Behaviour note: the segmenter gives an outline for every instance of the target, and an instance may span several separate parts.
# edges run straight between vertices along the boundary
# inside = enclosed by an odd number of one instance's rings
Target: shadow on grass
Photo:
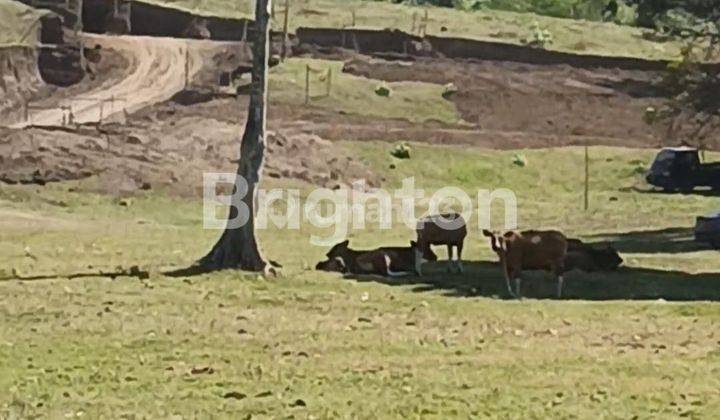
[[[611,244],[621,253],[666,253],[670,254],[690,252],[713,249],[707,244],[701,243],[694,240],[693,228],[687,227],[679,227],[656,230],[638,231],[633,231],[621,233],[604,233],[592,235],[586,237],[591,242],[601,244]]]
[[[588,273],[573,271],[566,273],[562,299],[603,300],[641,300],[664,299],[670,301],[720,301],[720,273],[689,274],[684,272],[625,267],[621,267],[614,272]],[[452,274],[447,272],[445,263],[426,264],[422,277],[385,278],[376,276],[346,276],[357,281],[373,281],[396,286],[412,286],[412,291],[419,292],[441,291],[445,296],[466,297],[483,296],[488,297],[510,299],[500,265],[494,262],[475,262],[464,262],[465,270],[464,274]],[[526,271],[522,285],[522,294],[524,298],[557,299],[556,292],[557,283],[549,273],[538,271]]]
[[[693,195],[705,197],[720,197],[720,190],[714,190],[707,187],[698,187],[689,192],[673,191],[666,191],[657,187],[642,188],[637,186],[633,187],[625,187],[617,189],[622,192],[630,192],[642,194],[659,195],[686,195],[688,196]]]
[[[28,275],[15,274],[8,276],[0,277],[0,281],[16,280],[20,281],[49,280],[61,278],[69,279],[105,277],[114,280],[120,277],[131,277],[143,280],[150,278],[150,273],[145,270],[141,270],[138,266],[133,266],[128,269],[119,268],[113,271],[98,271],[78,272],[66,274],[60,274],[56,273],[52,274]]]

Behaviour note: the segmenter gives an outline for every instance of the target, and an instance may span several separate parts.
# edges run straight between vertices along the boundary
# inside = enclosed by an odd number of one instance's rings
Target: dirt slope
[[[120,81],[110,80],[91,90],[80,95],[68,99],[62,102],[72,107],[73,118],[76,123],[96,122],[101,118],[107,118],[113,114],[133,112],[147,105],[167,100],[184,87],[186,75],[186,56],[188,63],[187,68],[190,79],[200,71],[202,42],[167,38],[93,35],[85,34],[88,46],[98,45],[105,49],[112,49],[119,52],[128,60],[127,73]],[[58,108],[30,112],[29,122],[17,124],[13,127],[21,127],[27,125],[61,125],[65,112]],[[109,100],[115,98],[114,104],[107,102],[101,105],[101,100]]]

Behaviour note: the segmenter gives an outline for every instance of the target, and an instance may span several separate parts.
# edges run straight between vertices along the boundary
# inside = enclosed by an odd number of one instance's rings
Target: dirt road
[[[185,86],[186,74],[190,80],[200,70],[202,62],[200,54],[204,43],[200,41],[153,37],[123,36],[112,36],[84,34],[88,48],[98,44],[104,49],[113,49],[123,55],[128,61],[128,68],[124,78],[119,81],[111,80],[79,96],[75,96],[63,101],[59,105],[71,108],[73,121],[77,123],[94,122],[127,112],[131,113],[149,104],[166,100]],[[61,125],[68,117],[68,111],[59,108],[31,111],[27,122],[17,124],[12,127],[18,128],[29,125]]]

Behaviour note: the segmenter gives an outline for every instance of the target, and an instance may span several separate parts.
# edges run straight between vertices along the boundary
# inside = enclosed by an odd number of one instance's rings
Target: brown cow
[[[491,239],[491,247],[497,254],[503,267],[508,291],[514,297],[521,297],[521,277],[523,269],[540,269],[553,272],[558,280],[557,295],[561,298],[563,283],[564,262],[568,247],[566,237],[559,231],[543,231],[531,230],[519,232],[509,231],[500,236],[483,229],[483,234]],[[510,278],[515,278],[516,292],[511,291]]]
[[[430,247],[432,245],[446,245],[448,250],[449,272],[455,267],[461,274],[463,270],[461,258],[464,240],[467,235],[467,227],[464,219],[459,213],[448,213],[446,214],[434,215],[425,217],[419,220],[416,228],[418,248],[423,252],[423,258],[429,261],[436,261],[437,257]],[[456,259],[453,264],[453,246],[456,250]]]
[[[353,250],[348,247],[349,241],[347,240],[333,246],[326,255],[327,260],[319,262],[316,266],[316,270],[329,271],[357,274],[374,274],[392,277],[408,275],[414,273],[421,276],[422,254],[414,241],[411,242],[409,247],[383,247],[372,250]]]

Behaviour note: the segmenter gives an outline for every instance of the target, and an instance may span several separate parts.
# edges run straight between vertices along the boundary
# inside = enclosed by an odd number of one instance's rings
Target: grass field
[[[350,114],[373,117],[406,119],[413,122],[433,120],[451,124],[459,123],[462,119],[452,102],[442,97],[443,86],[429,83],[417,82],[398,82],[385,84],[392,90],[390,96],[378,96],[374,90],[383,82],[356,76],[342,72],[343,62],[317,59],[291,58],[281,65],[271,69],[270,90],[272,94],[272,100],[291,105],[304,105],[305,97],[305,88],[306,66],[310,66],[310,94],[312,106],[339,111]],[[329,76],[331,84],[331,95],[327,96],[327,86]]]
[[[39,23],[38,19],[42,16],[43,12],[26,6],[20,2],[9,0],[0,0],[0,46],[29,45],[34,46],[37,42],[37,32],[35,29]]]
[[[412,145],[412,159],[398,162],[389,156],[390,143],[341,143],[387,178],[387,187],[396,187],[404,177],[415,175],[417,187],[430,191],[449,184],[471,192],[479,188],[511,188],[518,194],[520,227],[557,227],[590,240],[613,238],[628,264],[616,274],[567,274],[567,300],[527,299],[521,302],[504,300],[502,278],[485,241],[472,225],[466,246],[467,272],[462,276],[446,274],[442,263],[426,267],[427,278],[392,282],[343,280],[340,276],[308,270],[326,250],[308,245],[308,235],[324,233],[304,225],[298,232],[272,228],[258,233],[266,256],[285,264],[283,278],[262,279],[253,274],[226,272],[187,278],[164,277],[162,270],[186,266],[208,249],[219,232],[201,229],[201,203],[168,197],[158,190],[134,197],[130,206],[121,206],[116,198],[92,193],[92,180],[44,186],[0,186],[0,276],[47,276],[41,280],[0,280],[0,371],[0,417],[110,418],[231,417],[376,418],[407,417],[585,418],[598,415],[610,418],[709,418],[720,409],[720,343],[714,327],[720,319],[720,306],[709,302],[621,301],[583,301],[626,298],[717,299],[719,264],[716,251],[704,250],[687,239],[694,215],[716,208],[716,198],[699,195],[673,195],[632,192],[638,169],[652,157],[652,151],[592,147],[591,211],[582,212],[582,148],[522,151],[529,163],[523,168],[512,164],[512,153],[469,148]],[[413,233],[401,227],[388,232],[372,227],[350,233],[356,247],[406,243]],[[135,265],[149,272],[149,278],[66,277],[73,273],[110,272]],[[528,296],[550,297],[554,283],[537,272],[527,277]]]
[[[352,26],[352,11],[355,13],[355,27],[371,29],[397,29],[407,32],[412,31],[414,14],[418,20],[427,9],[429,19],[427,27],[427,34],[506,42],[516,44],[531,37],[534,21],[551,32],[554,42],[546,48],[553,50],[603,55],[640,57],[652,59],[674,59],[679,54],[680,44],[672,42],[662,43],[643,39],[643,29],[607,23],[555,18],[526,13],[509,12],[496,10],[468,12],[447,8],[422,8],[389,3],[354,0],[298,0],[291,2],[291,17],[289,21],[291,32],[300,27],[316,27],[343,28]],[[178,8],[196,13],[225,17],[248,18],[254,14],[249,1],[203,0],[142,0],[149,3]],[[272,23],[276,30],[280,28],[282,20],[279,13]],[[275,8],[282,10],[280,2]],[[447,30],[441,31],[444,26]]]

